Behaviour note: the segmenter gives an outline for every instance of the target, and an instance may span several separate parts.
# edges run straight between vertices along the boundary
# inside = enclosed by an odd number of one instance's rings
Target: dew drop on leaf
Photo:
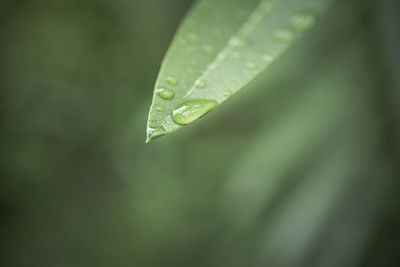
[[[274,57],[273,56],[269,54],[264,54],[262,58],[264,62],[268,63],[268,64],[273,62],[274,61]]]
[[[198,88],[202,88],[206,87],[206,81],[202,79],[199,79],[195,81],[195,86]]]
[[[247,68],[251,70],[256,70],[257,69],[257,65],[255,63],[251,62],[247,62],[246,65]]]
[[[308,29],[312,26],[313,26],[316,20],[315,14],[313,12],[309,11],[304,11],[296,13],[291,17],[290,22],[294,30],[295,29],[297,31],[304,31]]]
[[[244,38],[234,37],[229,41],[229,45],[233,47],[238,48],[242,47],[246,44],[246,40]]]
[[[166,88],[160,88],[158,89],[157,90],[157,95],[161,97],[161,98],[165,100],[169,100],[173,98],[175,94],[173,90]]]
[[[233,94],[232,93],[229,89],[228,91],[224,92],[223,96],[228,97],[229,97]]]
[[[174,76],[170,76],[167,78],[167,82],[171,85],[176,85],[178,83],[178,79]]]
[[[294,35],[293,34],[290,30],[284,29],[276,29],[274,33],[275,39],[282,42],[289,42],[293,39]]]
[[[189,100],[181,104],[175,108],[172,112],[172,118],[174,122],[181,125],[185,125],[190,123],[196,120],[210,111],[218,105],[218,102],[214,100],[201,99],[199,100]]]

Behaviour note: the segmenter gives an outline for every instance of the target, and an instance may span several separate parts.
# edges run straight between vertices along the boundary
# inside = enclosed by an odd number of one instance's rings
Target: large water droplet
[[[203,88],[206,87],[206,81],[202,79],[199,79],[195,81],[195,87],[199,88]]]
[[[200,100],[190,100],[183,103],[175,108],[172,113],[172,118],[174,122],[181,125],[185,125],[199,118],[217,106],[218,102],[214,100],[209,100],[204,99]]]
[[[275,29],[274,35],[276,40],[284,42],[288,42],[292,40],[294,36],[294,35],[290,30],[284,29],[277,29],[276,31]]]
[[[158,93],[156,94],[162,98],[162,99],[169,100],[173,98],[175,94],[173,90],[166,88],[158,88],[156,92]]]
[[[293,28],[297,31],[304,31],[308,29],[315,24],[316,18],[314,13],[310,11],[303,11],[295,14],[290,18],[290,22]]]
[[[171,85],[176,85],[178,83],[178,79],[174,76],[170,76],[167,78],[167,82]]]

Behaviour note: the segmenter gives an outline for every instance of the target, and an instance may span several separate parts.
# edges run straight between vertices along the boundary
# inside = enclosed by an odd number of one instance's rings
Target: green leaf
[[[316,20],[328,6],[330,0],[206,0],[202,0],[197,3],[189,13],[180,27],[164,59],[155,87],[152,104],[150,109],[147,128],[147,142],[158,137],[165,135],[197,119],[232,96],[246,85],[271,64],[297,39],[314,24]]]

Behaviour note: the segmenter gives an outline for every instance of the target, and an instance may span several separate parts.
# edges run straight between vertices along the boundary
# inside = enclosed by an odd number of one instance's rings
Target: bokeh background
[[[186,0],[2,0],[0,6],[1,133],[0,172],[0,266],[80,267],[103,266],[134,267],[179,266],[235,267],[264,266],[284,267],[315,266],[400,266],[399,195],[400,58],[399,1],[338,0],[318,25],[247,88],[226,103],[192,125],[148,144],[144,143],[147,114],[151,101],[153,87],[161,61],[180,22],[194,1]]]

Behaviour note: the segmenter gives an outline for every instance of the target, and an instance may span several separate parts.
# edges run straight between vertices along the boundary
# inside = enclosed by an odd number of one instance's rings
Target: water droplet
[[[172,114],[172,118],[174,122],[181,125],[185,125],[201,117],[214,108],[219,104],[214,100],[209,100],[203,99],[201,100],[190,100],[183,103],[178,106],[173,110]]]
[[[162,99],[169,100],[173,98],[175,94],[171,89],[165,88],[161,88],[157,89],[157,95],[161,97]]]
[[[229,42],[229,44],[230,46],[238,48],[239,47],[243,47],[245,44],[245,40],[242,38],[237,37],[233,37]]]
[[[247,62],[246,65],[247,68],[251,70],[256,70],[257,69],[257,65],[255,63],[251,62]]]
[[[199,41],[199,37],[194,33],[188,33],[187,37],[190,42],[195,43],[195,42]]]
[[[210,55],[214,53],[214,48],[212,46],[208,45],[203,45],[201,49],[203,53],[208,54],[206,55]]]
[[[315,24],[316,18],[314,13],[309,11],[303,11],[295,14],[291,17],[290,22],[293,28],[297,31],[304,31],[308,29]]]
[[[149,141],[160,137],[166,135],[166,133],[165,128],[161,125],[157,126],[159,127],[153,128],[148,128],[147,131],[147,138],[146,143],[150,142]]]
[[[176,85],[178,83],[178,79],[174,76],[170,76],[167,78],[167,82],[171,85]]]
[[[237,84],[237,82],[235,81],[231,81],[231,85],[234,86],[238,85]]]
[[[262,58],[264,62],[266,62],[268,64],[273,62],[274,61],[274,57],[273,56],[269,54],[264,54]]]
[[[206,81],[202,79],[199,79],[195,81],[195,87],[199,88],[203,88],[206,87]]]
[[[232,91],[228,90],[229,91],[224,92],[223,96],[228,97],[230,97],[232,95]]]
[[[165,111],[165,107],[160,107],[162,106],[158,107],[157,106],[156,111],[161,112]]]
[[[292,40],[294,36],[292,32],[290,30],[284,29],[279,29],[274,32],[274,33],[276,40],[284,42],[288,42]]]

